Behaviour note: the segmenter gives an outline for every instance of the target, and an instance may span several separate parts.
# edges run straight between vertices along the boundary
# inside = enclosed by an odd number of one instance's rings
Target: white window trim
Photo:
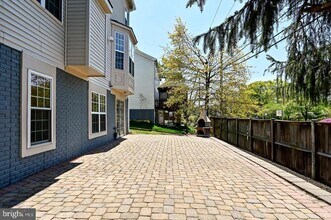
[[[125,48],[126,50],[125,43],[126,43],[125,38],[126,37],[125,34],[118,31],[115,31],[115,43],[114,41],[115,47],[115,51],[114,58],[115,58],[114,62],[114,66],[116,70],[121,70],[121,71],[125,70]],[[123,54],[123,69],[120,69],[116,68],[116,52],[124,53]],[[123,36],[123,51],[119,50],[117,50],[117,41],[116,43],[117,38],[117,34],[119,34]]]
[[[91,97],[93,97],[93,93],[98,95],[98,110],[99,110],[98,112],[94,112],[92,109],[91,114],[95,114],[99,115],[99,128],[99,132],[97,132],[93,133],[93,130],[92,132],[93,134],[98,134],[103,132],[107,132],[107,99],[106,101],[107,97],[107,96],[103,94],[93,91],[91,92]],[[104,131],[100,131],[101,130],[100,115],[105,115],[106,117],[105,126],[106,124],[106,130]],[[101,105],[101,101],[100,101],[101,96],[104,96],[105,98],[105,112],[101,112],[100,110]],[[92,105],[93,107],[93,102]]]
[[[28,54],[23,52],[22,55],[22,63],[21,86],[21,157],[23,158],[38,154],[56,149],[56,67],[46,63]],[[51,85],[52,89],[51,93],[52,99],[51,103],[52,107],[51,118],[52,123],[51,128],[51,142],[47,142],[29,147],[30,132],[27,130],[30,130],[30,117],[31,112],[29,109],[29,101],[31,92],[29,92],[30,88],[31,79],[29,79],[29,73],[30,71],[34,73],[40,73],[44,77],[51,77],[52,81]]]
[[[89,124],[88,122],[89,139],[93,139],[99,137],[104,136],[108,134],[108,119],[107,100],[107,89],[105,89],[101,87],[90,82],[89,85],[89,102],[88,100],[89,105],[88,118]],[[105,105],[106,124],[106,130],[101,132],[96,133],[92,133],[92,93],[94,93],[105,96],[105,100],[106,106]],[[100,108],[100,102],[99,104],[99,110]],[[99,114],[98,112],[97,114]]]
[[[49,145],[54,143],[54,138],[53,123],[56,123],[54,122],[53,100],[53,77],[37,72],[33,70],[29,69],[28,72],[28,117],[27,115],[28,120],[27,133],[28,134],[27,139],[27,147],[28,149],[33,148],[35,148]],[[51,140],[50,142],[40,143],[42,144],[31,145],[31,99],[31,76],[32,74],[45,78],[49,79],[51,80],[50,91],[51,89],[50,97],[50,101],[51,119]],[[40,109],[44,109],[46,108],[42,108]]]

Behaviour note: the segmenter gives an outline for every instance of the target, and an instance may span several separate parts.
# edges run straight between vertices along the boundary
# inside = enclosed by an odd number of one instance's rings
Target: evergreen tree
[[[238,46],[238,42],[243,39],[251,46],[251,50],[257,54],[262,51],[266,51],[279,42],[283,40],[287,40],[287,46],[288,56],[283,68],[278,70],[278,77],[287,79],[291,84],[293,91],[313,103],[322,102],[326,103],[331,94],[331,0],[240,0],[245,5],[222,23],[206,32],[196,37],[195,43],[203,39],[204,49],[213,53],[218,45],[218,51],[226,50],[232,55]],[[197,4],[202,11],[206,0],[188,0],[187,7]],[[290,22],[284,30],[278,32],[278,25],[282,22],[283,18],[288,18]]]

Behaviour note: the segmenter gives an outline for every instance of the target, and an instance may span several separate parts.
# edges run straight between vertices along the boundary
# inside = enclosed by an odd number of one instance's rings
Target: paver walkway
[[[308,219],[331,218],[331,206],[311,196],[261,167],[240,156],[212,139],[199,138],[192,136],[170,136],[128,135],[124,141],[114,148],[107,147],[83,156],[68,163],[61,164],[24,180],[0,191],[0,207],[15,207],[36,208],[38,218],[45,219],[117,219],[223,219],[293,219],[304,218]]]

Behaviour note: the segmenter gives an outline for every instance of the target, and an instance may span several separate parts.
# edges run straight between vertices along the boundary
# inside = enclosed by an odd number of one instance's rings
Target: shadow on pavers
[[[120,138],[110,143],[103,145],[85,153],[70,159],[68,161],[57,164],[37,173],[27,177],[19,181],[1,189],[0,190],[0,208],[11,208],[19,204],[55,183],[58,181],[57,177],[75,168],[83,163],[80,162],[72,162],[76,159],[83,156],[97,154],[107,152],[116,147],[122,142],[126,140],[126,138]]]
[[[120,145],[120,143],[127,140],[127,138],[125,137],[121,137],[111,142],[94,149],[83,154],[78,157],[85,155],[92,155],[96,154],[103,153],[107,152],[111,150],[119,145]]]

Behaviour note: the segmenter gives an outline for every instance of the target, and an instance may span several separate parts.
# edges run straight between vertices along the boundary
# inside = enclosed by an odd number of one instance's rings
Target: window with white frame
[[[129,72],[133,77],[134,75],[134,53],[135,49],[133,44],[132,43],[130,39],[129,42]]]
[[[37,0],[41,5],[43,7],[47,10],[60,21],[62,21],[62,0]]]
[[[106,131],[106,96],[92,91],[92,133],[99,133],[105,131]]]
[[[116,32],[115,53],[115,68],[123,70],[124,68],[124,50],[125,40],[124,34],[123,34]]]
[[[125,11],[125,25],[128,26],[129,26],[129,13],[127,9]]]
[[[52,123],[53,125],[52,116],[52,82],[53,78],[49,76],[30,70],[29,73],[29,100],[28,104],[29,116],[29,140],[28,147],[32,147],[43,143],[52,142]]]

